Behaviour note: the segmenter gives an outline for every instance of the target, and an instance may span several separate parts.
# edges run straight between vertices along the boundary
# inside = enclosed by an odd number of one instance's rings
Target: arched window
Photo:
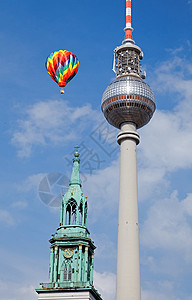
[[[88,212],[87,202],[85,203],[84,212],[84,224],[86,227],[87,223],[87,210]]]
[[[72,206],[68,205],[66,211],[66,225],[70,225],[71,221],[71,207]]]
[[[67,269],[67,264],[65,264],[64,269],[64,281],[66,281],[68,277],[68,275],[67,272],[68,274]]]
[[[71,281],[72,277],[72,273],[71,262],[66,262],[64,265],[63,282],[64,281]]]
[[[83,209],[82,203],[81,201],[79,208],[79,225],[82,225]]]
[[[70,199],[66,206],[66,225],[72,225],[76,224],[77,210],[77,204],[75,200],[74,199]]]
[[[73,204],[72,207],[72,223],[73,225],[76,224],[76,204]]]

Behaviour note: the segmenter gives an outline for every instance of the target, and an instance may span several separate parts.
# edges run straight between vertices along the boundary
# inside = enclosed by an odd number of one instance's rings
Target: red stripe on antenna
[[[130,23],[131,25],[131,17],[132,16],[128,15],[126,17],[126,23]]]
[[[125,39],[132,39],[132,30],[131,29],[127,29],[125,32]]]
[[[131,8],[131,2],[132,1],[128,0],[126,2],[126,8],[129,8],[127,7]]]

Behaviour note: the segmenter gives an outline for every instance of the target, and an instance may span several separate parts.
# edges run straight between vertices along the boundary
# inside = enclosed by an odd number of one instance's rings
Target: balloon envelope
[[[51,53],[47,58],[45,65],[48,72],[51,77],[60,87],[64,87],[76,74],[78,70],[79,64],[79,62],[77,58],[72,52],[65,50],[59,50]]]

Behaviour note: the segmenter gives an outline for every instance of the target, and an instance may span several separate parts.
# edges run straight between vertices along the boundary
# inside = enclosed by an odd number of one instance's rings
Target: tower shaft
[[[137,171],[136,150],[136,146],[139,142],[139,136],[136,130],[135,124],[131,123],[123,123],[119,134],[117,140],[120,145],[120,178],[119,201],[119,212],[118,235],[117,269],[116,298],[116,300],[141,300],[140,291],[140,274],[139,251],[139,240],[138,217],[138,207],[137,184]]]
[[[137,178],[136,144],[139,144],[139,136],[136,130],[142,127],[148,123],[152,117],[155,110],[155,98],[152,90],[148,84],[143,81],[146,76],[146,72],[142,72],[140,65],[140,61],[143,57],[143,53],[140,48],[135,43],[132,38],[131,5],[132,0],[124,0],[126,3],[126,17],[125,38],[120,46],[115,48],[114,53],[114,57],[113,70],[116,74],[116,78],[106,89],[103,94],[102,101],[102,110],[107,121],[113,126],[121,130],[118,135],[117,140],[120,145],[120,177],[119,200],[118,242],[117,263],[116,300],[141,300],[140,275],[139,242],[138,209]]]

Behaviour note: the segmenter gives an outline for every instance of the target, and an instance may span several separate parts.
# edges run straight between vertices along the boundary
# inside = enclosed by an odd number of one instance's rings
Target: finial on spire
[[[131,42],[134,43],[134,41],[132,39],[132,33],[133,29],[131,25],[131,0],[126,0],[126,26],[124,30],[125,32],[125,41],[124,39],[123,43],[127,42]]]
[[[81,147],[77,145],[74,147],[76,150],[74,154],[75,157],[79,157],[79,154],[78,149]]]

